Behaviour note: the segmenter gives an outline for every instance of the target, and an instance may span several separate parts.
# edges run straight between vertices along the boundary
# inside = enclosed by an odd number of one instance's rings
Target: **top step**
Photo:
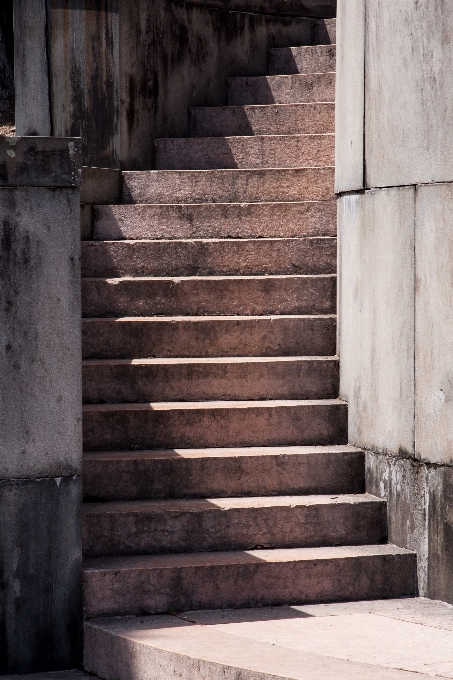
[[[269,75],[311,74],[315,73],[334,72],[336,69],[336,45],[316,45],[311,46],[280,48],[271,49],[269,53]]]

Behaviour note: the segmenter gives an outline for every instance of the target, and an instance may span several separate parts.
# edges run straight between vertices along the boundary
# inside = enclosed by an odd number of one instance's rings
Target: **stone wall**
[[[13,63],[14,44],[13,35],[13,4],[12,0],[3,0],[0,9],[0,134],[3,134],[3,128],[7,125],[13,124],[14,92]]]
[[[227,76],[266,75],[269,47],[311,44],[323,29],[322,21],[312,17],[335,15],[335,0],[165,0],[15,0],[17,134],[82,135],[84,165],[137,170],[154,168],[154,138],[189,135],[190,106],[212,106],[225,104],[227,100]]]
[[[367,490],[388,499],[390,541],[418,551],[420,594],[453,603],[453,354],[451,319],[453,303],[453,140],[450,123],[453,112],[453,90],[449,75],[453,61],[453,9],[441,0],[406,0],[392,4],[385,0],[339,0],[337,24],[338,45],[337,88],[336,189],[339,195],[339,346],[341,373],[341,396],[349,402],[349,441],[367,449]]]
[[[55,670],[74,667],[79,660],[81,613],[81,463],[82,452],[81,407],[80,214],[80,139],[2,137],[0,143],[0,351],[0,568],[3,594],[0,599],[0,674]]]

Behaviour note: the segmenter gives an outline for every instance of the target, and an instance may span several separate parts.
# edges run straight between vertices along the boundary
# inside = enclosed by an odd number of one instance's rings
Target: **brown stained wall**
[[[227,76],[262,75],[267,72],[267,54],[270,47],[312,44],[320,20],[306,17],[316,14],[329,17],[335,13],[335,2],[329,0],[204,0],[185,2],[177,0],[65,0],[17,0],[16,32],[39,47],[45,46],[47,58],[27,62],[27,56],[16,50],[18,108],[22,112],[17,134],[82,135],[84,165],[128,169],[149,169],[154,167],[154,138],[187,135],[189,131],[189,106],[221,105],[226,103],[226,80]],[[32,85],[37,79],[43,82],[39,95],[47,108],[48,120],[37,120],[36,92],[32,99]],[[36,1],[45,8],[38,14]],[[45,85],[50,82],[47,94]]]

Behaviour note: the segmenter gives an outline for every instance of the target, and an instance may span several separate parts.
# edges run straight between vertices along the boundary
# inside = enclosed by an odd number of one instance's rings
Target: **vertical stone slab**
[[[402,452],[412,455],[413,448],[414,372],[414,304],[413,295],[414,273],[414,189],[410,187],[366,192],[355,196],[343,196],[339,198],[340,280],[340,370],[341,396],[349,401],[349,436],[351,443],[367,448],[395,453]]]
[[[451,76],[453,69],[453,4],[440,0],[408,0],[393,2],[386,0],[366,0],[366,65],[365,126],[366,186],[371,187],[404,185],[448,181],[453,180],[453,137],[451,133],[451,121],[453,117],[453,90]]]
[[[363,147],[364,131],[364,89],[365,67],[365,0],[337,0],[337,39],[336,113],[335,160],[335,189],[336,193],[362,189],[364,185],[364,151]]]
[[[440,184],[417,187],[416,211],[416,285],[415,364],[416,368],[415,431],[416,456],[432,463],[453,464],[453,353],[452,330],[453,293],[453,184]]]
[[[18,135],[52,135],[52,128],[50,102],[47,30],[47,13],[46,0],[14,0],[14,23],[15,45],[14,67],[16,110],[16,130]]]

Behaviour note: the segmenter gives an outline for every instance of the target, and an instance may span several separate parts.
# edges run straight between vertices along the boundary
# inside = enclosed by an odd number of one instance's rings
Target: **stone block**
[[[363,194],[342,196],[339,200],[339,308],[340,396],[349,402],[349,441],[358,446],[397,453],[401,450],[412,454],[413,446],[414,375],[414,313],[413,292],[414,270],[414,188],[372,190]]]
[[[0,430],[2,434],[0,445],[0,479],[60,476],[78,474],[81,466],[81,343],[80,298],[80,225],[79,192],[73,188],[24,188],[0,188],[0,270],[3,276],[0,291],[0,401]]]
[[[453,307],[453,242],[452,229],[453,185],[449,184],[418,186],[416,197],[416,229],[415,244],[416,274],[415,301],[415,355],[416,377],[415,414],[415,444],[417,457],[430,462],[453,464],[453,445],[451,434],[453,427],[453,347],[451,341],[451,311]]]
[[[336,79],[336,133],[335,192],[342,192],[362,189],[364,185],[363,130],[364,115],[365,45],[365,0],[339,0],[338,7],[337,30],[338,29]]]
[[[80,138],[27,137],[0,137],[0,187],[8,186],[17,187],[79,187],[81,179],[80,167],[81,163],[81,149]]]
[[[90,204],[81,204],[80,209],[80,229],[82,242],[88,240],[88,241],[92,240],[93,236],[93,206]]]
[[[335,17],[336,13],[336,0],[226,0],[186,0],[186,4],[193,4],[215,8],[246,12],[266,13],[278,15],[285,15],[305,17],[310,16],[320,17],[324,18]]]
[[[58,670],[78,666],[81,619],[81,477],[61,477],[44,479],[0,481],[0,572],[2,576],[2,596],[0,600],[0,674]]]
[[[86,166],[82,168],[82,179],[80,201],[84,204],[95,204],[99,205],[108,204],[117,204],[121,202],[121,194],[122,178],[120,170],[104,168],[90,167]]]
[[[450,75],[453,69],[453,4],[429,0],[394,2],[386,0],[366,0],[366,90],[365,94],[366,166],[366,187],[391,186],[450,181],[453,174],[453,140],[451,134],[451,122],[453,115],[453,92]],[[349,41],[344,48],[351,49]],[[351,0],[343,0],[348,6]]]

